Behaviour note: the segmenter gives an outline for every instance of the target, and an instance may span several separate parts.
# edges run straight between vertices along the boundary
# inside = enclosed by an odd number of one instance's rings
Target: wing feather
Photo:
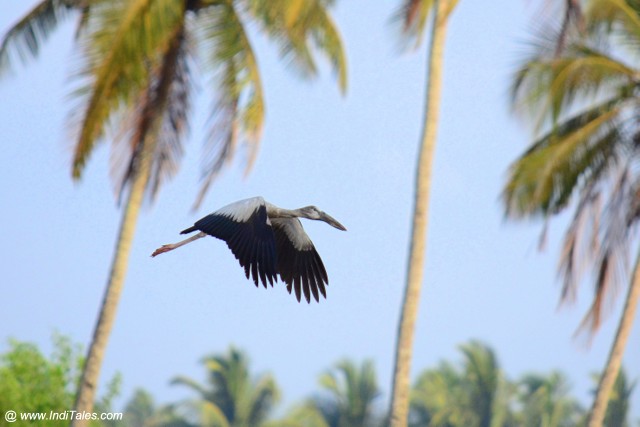
[[[277,271],[281,278],[287,285],[289,293],[293,290],[298,301],[304,296],[309,303],[312,295],[315,300],[319,301],[319,294],[326,298],[325,285],[328,285],[328,278],[321,259],[309,237],[305,232],[298,218],[276,218],[271,220],[275,236],[277,256]]]
[[[276,245],[274,232],[268,217],[265,202],[262,198],[258,197],[233,203],[197,221],[193,226],[183,231],[188,232],[198,230],[224,241],[244,269],[246,277],[253,280],[256,286],[261,282],[265,288],[268,281],[272,286],[277,277]]]

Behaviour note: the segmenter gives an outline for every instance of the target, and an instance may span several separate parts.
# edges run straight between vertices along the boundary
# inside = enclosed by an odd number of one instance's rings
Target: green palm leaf
[[[314,52],[324,55],[330,62],[338,77],[339,85],[344,94],[347,86],[347,68],[342,41],[335,25],[327,10],[333,3],[325,0],[276,0],[268,2],[257,0],[247,0],[247,7],[249,12],[261,25],[263,29],[280,47],[281,56],[287,60],[299,70],[303,76],[316,76],[317,68],[314,57]]]
[[[92,12],[88,26],[92,30],[83,39],[86,63],[80,75],[85,83],[75,92],[82,99],[86,106],[81,111],[82,116],[71,119],[77,123],[79,137],[75,149],[73,163],[73,175],[76,179],[80,177],[89,155],[92,151],[94,146],[104,134],[110,120],[124,106],[131,105],[133,99],[148,83],[150,76],[150,70],[158,59],[158,52],[166,51],[177,26],[181,24],[184,13],[184,2],[176,0],[97,1],[92,7]]]
[[[636,43],[640,40],[640,16],[637,4],[623,0],[593,0],[589,2],[586,14],[592,26],[598,28],[604,25],[609,28],[615,26],[617,30],[622,32],[627,38],[635,39]]]
[[[248,171],[251,167],[256,156],[264,120],[264,102],[258,66],[248,37],[232,2],[223,2],[200,13],[197,24],[203,29],[200,35],[200,42],[203,50],[211,54],[205,66],[216,75],[216,99],[212,116],[212,125],[209,138],[205,148],[203,182],[195,203],[195,207],[199,206],[210,185],[224,166],[233,159],[239,139],[243,139],[249,151]]]
[[[249,374],[247,355],[232,347],[226,354],[207,357],[203,362],[207,370],[208,378],[208,385],[202,385],[193,380],[182,377],[175,378],[172,383],[185,385],[197,393],[198,413],[205,425],[224,427],[262,426],[280,397],[276,381],[268,374],[253,380]]]
[[[616,100],[599,105],[565,122],[533,144],[531,148],[512,165],[503,195],[508,216],[519,217],[538,214],[551,215],[566,207],[581,178],[588,174],[596,178],[599,171],[603,169],[611,158],[605,154],[615,147],[611,144],[620,136],[616,127],[621,109],[620,104]]]
[[[83,0],[43,0],[8,30],[4,36],[0,45],[0,75],[11,67],[11,52],[15,52],[23,61],[37,57],[41,46],[57,27],[59,23],[67,17],[70,11],[85,8]]]
[[[549,125],[554,126],[560,117],[561,112],[565,112],[577,102],[603,94],[615,93],[619,88],[633,83],[637,77],[635,69],[614,58],[587,45],[570,45],[562,57],[549,57],[549,46],[538,45],[538,51],[516,72],[511,90],[512,105],[515,111],[523,110],[527,113],[538,117],[536,129]]]
[[[538,38],[534,46],[533,54],[527,58],[514,76],[512,88],[512,106],[534,122],[535,134],[542,134],[511,167],[503,195],[507,216],[518,218],[539,215],[547,218],[571,206],[575,208],[573,219],[565,235],[559,270],[563,280],[561,301],[573,299],[586,266],[592,266],[594,293],[592,305],[577,331],[594,333],[600,325],[607,299],[613,298],[616,284],[629,278],[629,262],[630,242],[639,236],[635,230],[637,206],[638,161],[640,154],[638,148],[638,88],[639,78],[637,52],[640,47],[640,4],[634,0],[595,0],[590,2],[585,17],[585,32],[580,38],[574,34],[568,39],[566,48],[559,52],[552,50],[553,38]],[[604,395],[598,394],[598,417],[600,417]],[[608,388],[614,371],[609,369],[606,376]],[[616,346],[623,342],[617,339]]]
[[[321,375],[319,381],[322,388],[329,393],[327,397],[314,399],[315,404],[328,425],[336,427],[349,426],[355,427],[371,425],[374,421],[373,404],[380,394],[376,378],[373,362],[367,360],[359,367],[349,360],[344,360],[337,363],[333,369]]]
[[[267,422],[264,427],[331,427],[331,425],[323,415],[321,411],[317,407],[313,400],[308,400],[302,404],[294,407],[286,416],[284,419],[270,422]]]

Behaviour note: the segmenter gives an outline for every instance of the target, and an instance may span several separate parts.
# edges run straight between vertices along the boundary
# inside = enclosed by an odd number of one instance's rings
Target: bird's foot
[[[154,257],[158,255],[172,250],[175,249],[175,245],[171,244],[166,244],[157,249],[152,253],[151,257]]]

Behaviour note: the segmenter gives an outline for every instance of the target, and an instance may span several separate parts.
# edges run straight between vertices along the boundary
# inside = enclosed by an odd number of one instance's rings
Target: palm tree
[[[207,385],[202,385],[191,379],[179,376],[173,379],[172,383],[186,386],[198,394],[198,398],[193,406],[197,409],[200,425],[222,427],[260,427],[266,422],[274,405],[280,399],[280,392],[274,379],[269,375],[265,375],[255,378],[250,377],[248,359],[243,352],[231,347],[226,354],[207,357],[202,361],[208,372]]]
[[[132,427],[195,427],[195,424],[189,422],[184,415],[179,412],[180,406],[172,404],[157,406],[151,394],[146,391],[141,389],[137,389],[124,408],[123,419],[119,421],[102,421],[105,426],[121,427],[119,426]]]
[[[506,414],[506,406],[503,401],[504,396],[502,382],[502,375],[496,355],[491,348],[477,341],[473,341],[460,347],[464,357],[464,381],[469,409],[475,419],[469,426],[475,425],[481,427],[500,426]]]
[[[507,216],[512,218],[537,217],[549,218],[570,206],[574,208],[573,220],[566,232],[560,263],[560,272],[563,278],[561,301],[572,300],[582,278],[583,266],[592,264],[595,293],[592,305],[579,328],[593,334],[600,326],[606,301],[616,294],[612,291],[619,282],[628,281],[628,291],[618,329],[589,416],[589,427],[601,426],[609,397],[620,367],[640,296],[640,252],[636,251],[635,268],[629,274],[630,243],[636,239],[636,224],[640,211],[637,195],[640,183],[637,166],[640,152],[640,130],[637,124],[639,66],[634,61],[640,41],[640,7],[637,2],[629,0],[592,0],[585,14],[585,29],[583,37],[569,37],[566,46],[559,56],[554,48],[556,38],[547,36],[535,44],[533,55],[525,60],[515,76],[512,93],[514,107],[537,123],[534,143],[511,167],[504,195]]]
[[[204,69],[216,82],[212,127],[204,153],[202,185],[195,204],[199,205],[211,183],[226,164],[230,163],[241,140],[248,150],[247,172],[251,167],[257,154],[264,119],[264,102],[259,68],[246,29],[246,25],[255,25],[278,44],[282,57],[308,77],[316,74],[315,54],[326,55],[337,73],[341,90],[346,90],[346,66],[341,40],[327,9],[333,2],[329,0],[311,0],[307,2],[242,0],[44,0],[6,33],[0,46],[0,68],[8,69],[16,53],[23,57],[36,56],[42,43],[70,11],[80,11],[77,40],[84,66],[77,75],[78,86],[74,91],[81,106],[71,117],[71,124],[77,131],[72,173],[73,179],[80,179],[88,160],[96,145],[107,139],[113,139],[113,173],[119,200],[126,196],[119,233],[104,297],[88,353],[75,405],[77,412],[91,412],[103,358],[121,293],[138,215],[145,194],[154,200],[162,183],[175,175],[183,153],[183,144],[188,128],[193,84],[192,63],[200,57]]]
[[[520,392],[519,397],[522,406],[521,413],[522,418],[521,425],[525,427],[569,427],[579,425],[582,414],[581,408],[575,400],[569,396],[568,382],[562,373],[553,371],[550,375],[528,374],[519,381]]]
[[[136,389],[132,398],[127,403],[125,407],[123,419],[128,427],[145,427],[149,425],[149,420],[153,417],[156,410],[154,401],[152,395],[146,391],[141,389]]]
[[[345,360],[339,362],[330,370],[322,374],[318,380],[324,394],[310,398],[293,408],[284,419],[269,423],[268,427],[378,427],[381,421],[374,412],[374,403],[380,394],[372,361],[366,361],[359,367],[351,361]]]
[[[334,369],[321,375],[319,379],[320,386],[328,393],[329,397],[317,398],[313,401],[329,427],[361,427],[374,426],[378,421],[375,417],[373,403],[381,395],[377,383],[373,361],[366,361],[358,368],[352,361],[344,360],[336,364]]]
[[[414,427],[428,426],[433,427],[453,427],[462,425],[460,403],[462,399],[460,395],[462,390],[460,373],[450,362],[442,362],[438,368],[424,371],[418,378],[411,392],[411,398],[409,420],[409,426]]]
[[[428,80],[426,86],[424,120],[416,173],[412,234],[407,267],[407,279],[399,321],[395,353],[395,362],[389,415],[391,427],[405,427],[408,419],[411,363],[414,333],[423,276],[425,253],[432,165],[435,149],[443,65],[444,44],[448,17],[459,0],[404,0],[400,15],[404,25],[404,35],[419,44],[424,33],[429,12],[433,9],[433,20],[428,59]]]
[[[476,341],[460,346],[465,360],[460,368],[446,362],[441,363],[439,368],[422,372],[412,390],[410,426],[447,427],[497,427],[506,426],[510,418],[508,397],[509,385],[504,379],[494,352],[488,346]]]

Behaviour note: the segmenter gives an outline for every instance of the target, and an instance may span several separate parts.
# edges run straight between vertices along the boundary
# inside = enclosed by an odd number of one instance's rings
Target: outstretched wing
[[[271,220],[274,232],[277,252],[277,270],[281,278],[287,285],[289,293],[294,289],[296,298],[300,301],[302,291],[308,303],[312,294],[315,300],[319,302],[319,293],[326,298],[325,285],[328,285],[328,277],[323,263],[312,242],[304,230],[300,221],[296,218],[275,218]]]
[[[257,287],[261,281],[265,289],[268,281],[273,287],[273,282],[277,281],[276,246],[274,232],[267,214],[265,201],[260,197],[255,197],[230,204],[196,222],[193,227],[183,230],[182,234],[198,230],[225,241],[236,258],[244,269],[247,278],[252,278]]]

